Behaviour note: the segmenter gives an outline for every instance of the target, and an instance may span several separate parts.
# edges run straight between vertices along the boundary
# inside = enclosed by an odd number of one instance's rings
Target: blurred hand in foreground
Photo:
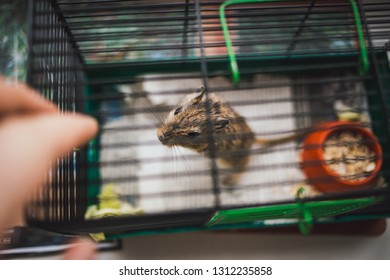
[[[14,225],[15,218],[22,217],[23,210],[29,198],[43,186],[45,176],[55,159],[76,147],[83,145],[96,134],[98,127],[97,122],[92,118],[77,114],[60,114],[55,105],[46,100],[33,90],[24,85],[14,84],[0,77],[0,201],[0,231],[5,228]],[[75,242],[65,255],[65,259],[89,259],[95,257],[95,249],[92,242]]]

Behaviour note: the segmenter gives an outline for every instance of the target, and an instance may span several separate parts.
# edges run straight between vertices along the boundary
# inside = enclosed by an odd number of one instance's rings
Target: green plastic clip
[[[300,207],[301,217],[299,222],[299,226],[300,232],[304,235],[309,235],[311,232],[313,225],[313,218],[311,212],[305,207],[304,203],[300,203],[299,205]]]
[[[313,227],[313,217],[311,213],[302,201],[298,202],[298,207],[300,214],[299,222],[299,226],[300,232],[304,235],[308,235],[310,234]],[[297,199],[301,199],[304,193],[305,193],[305,189],[303,187],[299,188],[296,194]]]
[[[230,0],[224,2],[220,7],[219,12],[220,20],[223,33],[230,63],[230,67],[232,74],[232,81],[234,85],[238,85],[240,81],[240,74],[236,56],[231,39],[227,22],[225,14],[225,11],[228,6],[253,3],[276,2],[280,2],[283,0]],[[359,71],[360,75],[364,75],[369,69],[370,65],[365,42],[364,38],[364,34],[361,22],[360,17],[359,11],[357,6],[355,0],[349,0],[354,15],[358,38],[360,51],[360,66]],[[292,2],[291,0],[288,2]]]

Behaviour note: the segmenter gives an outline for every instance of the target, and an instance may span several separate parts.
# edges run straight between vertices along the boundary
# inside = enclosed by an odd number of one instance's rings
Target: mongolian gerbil
[[[169,114],[163,122],[158,125],[157,132],[158,138],[162,144],[170,147],[175,146],[181,146],[209,156],[209,142],[208,131],[212,131],[214,142],[215,156],[220,163],[232,169],[234,171],[223,179],[222,183],[231,186],[236,184],[249,163],[250,155],[250,149],[255,142],[264,146],[271,146],[288,142],[299,137],[299,135],[295,134],[284,137],[272,139],[262,139],[256,138],[253,132],[248,125],[245,119],[231,108],[230,105],[214,94],[208,94],[208,104],[210,112],[209,119],[206,115],[207,109],[205,90],[202,86],[196,93],[187,95]]]

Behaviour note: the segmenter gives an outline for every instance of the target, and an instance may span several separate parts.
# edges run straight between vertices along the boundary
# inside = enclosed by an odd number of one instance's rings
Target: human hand
[[[92,118],[76,114],[60,114],[54,104],[50,103],[34,91],[23,85],[12,84],[0,77],[0,200],[0,230],[13,225],[16,217],[21,217],[26,204],[33,194],[43,185],[45,176],[53,162],[60,156],[85,143],[96,134],[98,127],[97,122]],[[89,244],[77,242],[65,256],[67,259],[90,258],[94,256],[94,247]]]

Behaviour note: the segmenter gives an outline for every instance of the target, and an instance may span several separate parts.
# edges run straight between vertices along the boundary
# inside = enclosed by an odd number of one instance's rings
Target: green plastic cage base
[[[330,201],[306,202],[307,203],[300,202],[282,205],[277,205],[225,210],[220,210],[213,216],[207,224],[208,227],[233,224],[246,223],[253,222],[251,223],[262,222],[267,220],[288,219],[297,219],[299,222],[300,229],[303,234],[309,234],[314,221],[321,218],[334,216],[343,214],[380,202],[382,199],[375,197],[367,197],[369,198],[349,199]]]
[[[210,221],[204,227],[189,227],[172,229],[139,231],[116,234],[106,234],[104,239],[110,240],[149,235],[164,234],[173,234],[204,231],[239,230],[257,229],[273,227],[294,226],[298,226],[302,235],[307,235],[311,233],[311,228],[316,224],[342,223],[346,222],[384,218],[388,216],[370,215],[360,215],[356,216],[350,215],[343,215],[355,210],[363,208],[382,201],[382,197],[369,197],[371,198],[341,200],[337,201],[313,202],[304,203],[306,214],[312,217],[309,225],[302,215],[302,207],[303,203],[299,203],[283,205],[246,208],[251,210],[253,217],[260,218],[260,208],[262,220],[252,220],[248,217],[246,221],[240,219],[227,221],[223,219],[230,215],[237,215],[237,212],[242,212],[246,209],[230,210],[224,210],[218,211]],[[316,209],[312,214],[310,210]],[[268,211],[268,216],[263,214]]]

